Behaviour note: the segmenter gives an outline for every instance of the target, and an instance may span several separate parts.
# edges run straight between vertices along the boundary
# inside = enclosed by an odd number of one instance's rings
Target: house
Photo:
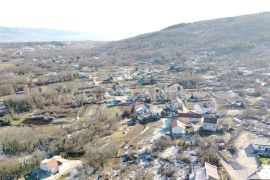
[[[200,97],[198,96],[196,96],[192,94],[187,100],[189,102],[200,102]]]
[[[264,155],[269,156],[270,156],[270,137],[256,136],[258,137],[254,137],[252,140],[252,146],[254,150],[255,151]]]
[[[172,120],[171,124],[172,132],[172,137],[175,138],[180,137],[186,133],[186,125],[180,121],[178,120]]]
[[[168,69],[169,72],[181,72],[185,71],[185,68],[184,67],[172,65],[172,67],[171,65]]]
[[[151,100],[150,94],[146,92],[147,93],[138,93],[134,94],[134,97],[135,101],[144,102],[149,101],[147,100]]]
[[[82,81],[88,81],[90,79],[88,75],[85,73],[79,72],[78,75],[79,75],[79,79]]]
[[[151,106],[150,107],[150,112],[152,116],[152,117],[157,118],[161,118],[162,116],[163,108],[158,106],[153,105]]]
[[[192,179],[197,180],[219,180],[220,178],[218,174],[217,167],[206,162],[205,163],[205,167],[203,168],[199,168],[195,170],[194,171],[194,178]]]
[[[143,76],[142,78],[138,80],[138,82],[141,86],[148,85],[152,85],[156,84],[156,81],[153,77],[149,76]]]
[[[124,77],[120,76],[112,78],[115,80],[113,81],[124,81]]]
[[[124,74],[123,76],[124,80],[129,81],[133,80],[133,77],[127,74]]]
[[[196,85],[199,83],[194,80],[184,80],[179,83],[183,86],[184,89],[194,89],[198,86]]]
[[[165,89],[166,96],[167,98],[172,100],[175,99],[180,98],[184,98],[185,95],[183,91],[183,86],[178,83],[173,83],[168,85],[166,91]]]
[[[238,101],[234,102],[226,104],[227,109],[228,108],[232,108],[239,109],[245,108],[245,104],[241,101]]]
[[[113,83],[114,80],[112,76],[109,76],[109,77],[103,80],[102,83],[103,84]]]
[[[7,111],[5,106],[1,106],[0,104],[0,117],[4,116],[6,114],[6,110]]]
[[[111,100],[110,99],[107,103],[107,107],[109,108],[117,106],[126,106],[131,104],[135,101],[130,97],[124,96],[118,96],[120,97],[115,97],[115,99]]]
[[[182,119],[188,119],[188,122],[200,122],[202,119],[202,115],[200,114],[186,112],[180,111],[182,110],[177,110],[177,117],[180,117]]]
[[[171,129],[172,122],[171,119],[166,118],[162,118],[161,120],[163,123],[163,129],[165,129],[166,130]]]
[[[76,69],[74,70],[81,71],[82,70],[82,66],[79,64],[75,64],[72,66]]]
[[[47,78],[47,82],[50,83],[54,83],[59,82],[59,78],[57,73],[55,72],[49,72],[42,77]]]
[[[216,132],[217,130],[217,123],[218,119],[215,117],[205,117],[203,121],[203,130],[208,131]]]
[[[49,159],[47,159],[43,160],[40,164],[40,168],[41,170],[51,174],[55,174],[59,172],[59,165],[57,160],[53,158]]]
[[[206,103],[195,104],[194,107],[194,112],[198,114],[203,114],[210,113],[214,111],[215,111],[215,107],[214,103],[210,102],[206,102]]]
[[[67,60],[63,59],[55,59],[52,61],[56,64],[60,64],[58,65],[63,64],[67,64],[69,62]]]
[[[118,83],[114,84],[112,88],[113,88],[113,89],[117,94],[118,95],[123,95],[129,93],[129,88],[120,84],[121,83]]]
[[[98,87],[99,88],[97,88],[94,90],[95,94],[95,100],[100,101],[104,100],[105,98],[105,92],[107,92],[103,89]]]
[[[25,93],[24,88],[25,87],[19,87],[15,89],[15,93],[18,95],[21,95]]]
[[[135,114],[140,115],[148,113],[150,113],[150,106],[148,104],[142,103],[140,104],[135,104],[132,106],[131,113]]]
[[[107,103],[107,107],[110,108],[117,106],[120,102],[119,100],[113,99],[114,100],[109,100]]]
[[[169,107],[171,111],[175,111],[182,108],[182,104],[178,101],[176,100],[174,100],[169,103]]]
[[[163,89],[161,88],[155,88],[154,91],[150,92],[151,96],[155,98],[155,100],[157,100],[159,102],[165,102],[166,100],[165,94],[163,93],[165,93]]]

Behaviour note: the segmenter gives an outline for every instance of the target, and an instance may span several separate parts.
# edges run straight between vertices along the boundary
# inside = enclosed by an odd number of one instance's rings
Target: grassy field
[[[86,83],[82,82],[78,80],[74,80],[76,81],[66,82],[62,82],[58,83],[50,84],[46,86],[42,86],[34,87],[31,89],[33,92],[38,92],[40,88],[42,91],[42,92],[46,93],[47,92],[51,89],[55,89],[59,87],[61,87],[69,89],[75,90],[79,88],[82,88],[90,86]],[[1,69],[1,65],[0,67]]]
[[[111,136],[111,139],[114,140],[119,140],[124,138],[125,137],[125,133],[124,135],[121,131],[116,131],[118,132],[114,132]]]

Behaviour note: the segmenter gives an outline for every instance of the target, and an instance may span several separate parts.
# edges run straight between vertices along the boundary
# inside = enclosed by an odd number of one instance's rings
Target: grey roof
[[[270,146],[270,138],[264,137],[256,137],[254,138],[253,139],[253,143],[257,145]]]
[[[206,169],[204,168],[199,168],[201,169],[196,169],[195,172],[195,180],[207,180],[208,178],[207,174],[206,173]]]
[[[218,119],[216,118],[211,118],[213,117],[209,118],[211,117],[205,117],[204,119],[204,123],[207,123],[216,124]]]
[[[205,163],[205,167],[207,175],[211,177],[213,179],[218,179],[216,180],[220,179],[218,174],[217,167],[206,162]]]
[[[206,162],[205,163],[205,167],[203,168],[195,169],[195,173],[194,171],[195,176],[195,180],[208,180],[209,178],[218,180],[220,179],[218,174],[217,167]]]

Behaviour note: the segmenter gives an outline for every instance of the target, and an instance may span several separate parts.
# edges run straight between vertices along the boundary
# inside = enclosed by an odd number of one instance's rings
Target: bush
[[[9,99],[4,101],[4,105],[5,105],[9,113],[14,112],[25,112],[30,111],[32,107],[31,106],[30,100],[26,98],[21,98],[19,99]]]
[[[33,169],[37,168],[39,166],[40,162],[42,159],[41,154],[37,152],[35,152],[32,156],[32,157],[26,160],[26,158],[23,162],[22,160],[8,159],[1,161],[0,166],[0,179],[15,179],[22,175],[24,175],[28,173]]]
[[[218,153],[206,151],[202,154],[202,160],[209,163],[213,165],[219,166],[219,158],[217,154]]]
[[[65,135],[63,130],[56,127],[33,128],[27,127],[9,127],[2,129],[0,132],[0,141],[2,144],[4,153],[10,155],[17,155],[23,153],[30,153],[34,152],[37,148],[41,146],[47,150],[48,150],[50,146],[57,148],[59,143],[62,136]],[[57,150],[53,149],[52,149],[53,152]]]
[[[154,141],[153,147],[153,151],[162,151],[169,147],[173,145],[173,143],[170,137],[166,136],[164,137],[162,137],[158,140]]]
[[[3,150],[5,154],[15,155],[20,153],[22,152],[26,152],[30,153],[34,151],[35,147],[37,146],[39,142],[38,141],[37,136],[35,136],[30,129],[24,129],[27,131],[21,131],[15,132],[9,131],[11,132],[7,132],[6,136],[1,139],[3,147]]]
[[[5,96],[13,94],[12,93],[12,87],[9,85],[1,85],[0,88],[0,96]]]
[[[108,160],[116,156],[117,152],[117,150],[115,146],[111,145],[106,145],[108,146],[94,147],[90,147],[87,151],[85,157],[87,165],[88,164],[101,167],[105,167],[104,166],[107,161]]]

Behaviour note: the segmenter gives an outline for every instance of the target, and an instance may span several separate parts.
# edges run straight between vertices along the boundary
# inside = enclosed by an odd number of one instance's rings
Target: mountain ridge
[[[258,56],[255,55],[262,54],[265,59],[270,52],[266,49],[270,48],[270,13],[266,12],[262,13],[224,18],[220,18],[212,20],[207,20],[190,23],[183,23],[171,26],[155,32],[141,35],[131,38],[105,44],[94,49],[109,58],[114,59],[147,61],[151,62],[164,59],[173,61],[179,59],[185,60],[186,59],[200,60],[205,59],[210,59],[232,60],[236,58],[242,59],[244,58],[251,59]],[[243,53],[247,53],[246,57]]]

